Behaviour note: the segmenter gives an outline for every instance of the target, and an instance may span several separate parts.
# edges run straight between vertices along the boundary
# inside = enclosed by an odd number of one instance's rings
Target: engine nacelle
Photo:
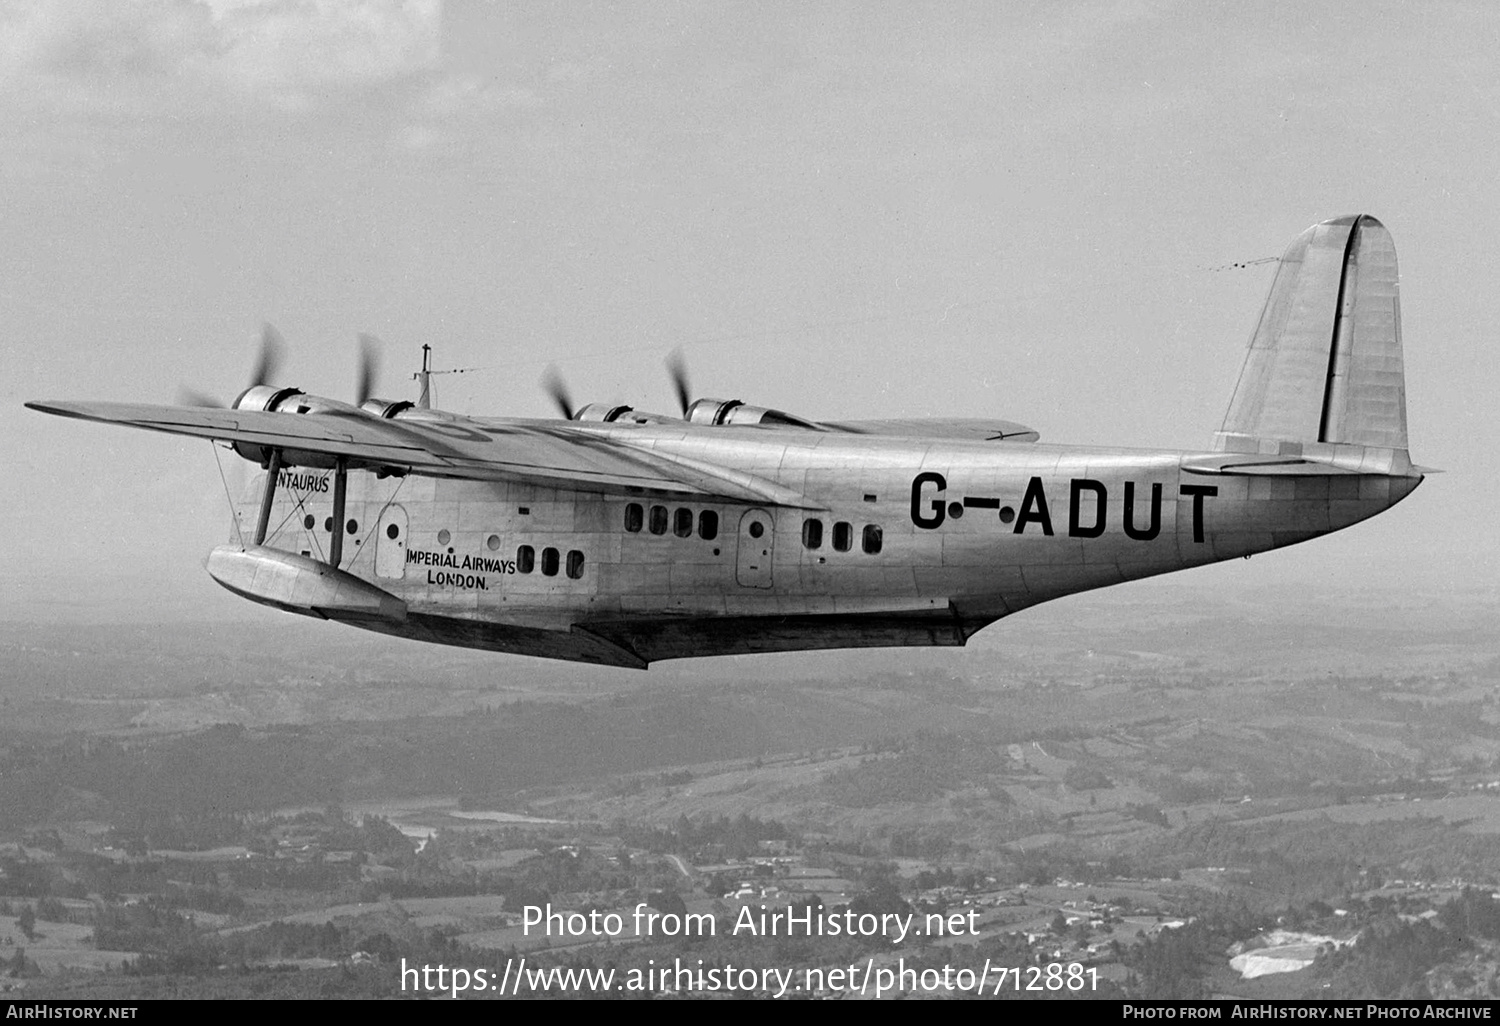
[[[725,400],[705,398],[695,401],[689,408],[684,419],[694,424],[709,425],[760,425],[797,428],[807,430],[821,431],[826,429],[814,422],[777,410],[748,405],[740,400]]]
[[[237,398],[231,408],[249,410],[298,414],[330,413],[355,414],[362,413],[361,409],[339,400],[307,394],[296,388],[265,385],[257,385],[248,389]]]
[[[336,414],[368,416],[369,412],[341,401],[307,394],[296,388],[256,385],[243,392],[232,405],[232,409],[293,414]],[[335,458],[327,454],[288,449],[283,452],[284,465],[329,469],[336,465]],[[240,456],[252,462],[266,465],[270,458],[270,450],[264,446],[243,442],[235,442],[232,448]]]
[[[284,388],[268,385],[254,385],[240,394],[231,405],[231,409],[240,409],[271,412],[275,412],[286,399],[303,394],[299,388]]]
[[[416,408],[412,401],[397,401],[374,398],[370,398],[360,405],[360,409],[383,419],[393,419],[405,411]]]
[[[589,403],[575,412],[572,419],[581,422],[594,422],[611,423],[632,412],[633,408],[627,405],[612,405],[605,403]]]
[[[638,410],[626,405],[613,405],[605,403],[590,403],[575,412],[572,419],[581,422],[609,423],[664,424],[678,422],[678,418]]]

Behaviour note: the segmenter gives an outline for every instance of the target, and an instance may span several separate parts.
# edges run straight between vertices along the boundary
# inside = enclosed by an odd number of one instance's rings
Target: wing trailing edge
[[[413,421],[391,420],[352,412],[307,414],[104,402],[36,401],[24,404],[31,409],[58,416],[233,443],[250,448],[279,449],[285,454],[285,465],[328,467],[341,457],[352,468],[460,479],[523,483],[544,486],[812,508],[800,494],[763,478],[696,460],[662,454],[619,443],[584,427],[547,421],[450,419]]]

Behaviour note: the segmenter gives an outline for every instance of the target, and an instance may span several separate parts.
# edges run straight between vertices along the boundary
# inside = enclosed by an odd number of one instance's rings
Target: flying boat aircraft
[[[1423,480],[1408,455],[1397,265],[1391,235],[1373,216],[1329,220],[1303,231],[1281,259],[1222,427],[1208,449],[1177,451],[1042,444],[1035,430],[1003,420],[818,421],[734,400],[692,399],[680,362],[673,366],[681,417],[596,402],[575,410],[559,377],[549,381],[564,420],[468,417],[417,403],[370,397],[374,358],[366,347],[353,404],[273,384],[280,341],[268,327],[253,384],[225,409],[200,396],[181,406],[65,401],[27,402],[41,412],[214,440],[265,470],[234,509],[232,539],[208,554],[207,572],[230,592],[274,608],[428,642],[634,668],[671,658],[850,647],[962,645],[986,625],[1035,604],[1082,591],[1280,548],[1346,527],[1399,503]],[[424,352],[421,396],[428,397],[431,371]]]

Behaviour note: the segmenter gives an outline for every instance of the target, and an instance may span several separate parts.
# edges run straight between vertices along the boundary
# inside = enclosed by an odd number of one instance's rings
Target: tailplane
[[[1354,215],[1319,223],[1300,234],[1282,257],[1215,447],[1219,452],[1294,455],[1355,470],[1400,474],[1411,473],[1408,449],[1397,264],[1393,240],[1381,222],[1367,215]]]

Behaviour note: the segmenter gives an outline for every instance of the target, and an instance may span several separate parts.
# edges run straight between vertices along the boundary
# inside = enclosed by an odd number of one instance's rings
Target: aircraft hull
[[[1046,446],[1029,427],[992,420],[818,422],[733,400],[689,399],[678,370],[684,421],[593,403],[574,414],[558,386],[564,421],[472,417],[361,396],[360,407],[268,382],[278,342],[268,327],[254,384],[229,408],[54,400],[27,403],[42,413],[228,443],[238,455],[278,471],[274,489],[257,482],[237,512],[233,542],[210,556],[209,571],[227,589],[268,605],[433,642],[636,667],[664,658],[835,647],[959,644],[994,620],[1060,596],[1279,548],[1350,526],[1401,501],[1423,478],[1409,459],[1397,260],[1391,235],[1378,219],[1361,213],[1320,222],[1299,234],[1281,257],[1224,420],[1209,453]]]
[[[701,436],[639,428],[617,429],[658,455],[710,458],[809,498],[804,509],[418,477],[377,479],[366,472],[350,476],[342,571],[393,597],[407,612],[404,620],[323,614],[382,632],[466,647],[636,667],[665,658],[822,648],[962,644],[980,628],[1011,613],[1064,595],[1270,550],[1338,530],[1389,508],[1422,480],[1415,471],[1357,472],[1332,466],[1225,468],[1223,453],[1084,449],[1036,444],[873,440],[825,434],[789,440],[784,432],[725,428],[708,454]],[[331,473],[303,469],[281,474],[267,545],[316,561],[328,551]],[[254,481],[237,511],[236,538],[249,536],[264,479]],[[817,538],[804,525],[818,520]]]

